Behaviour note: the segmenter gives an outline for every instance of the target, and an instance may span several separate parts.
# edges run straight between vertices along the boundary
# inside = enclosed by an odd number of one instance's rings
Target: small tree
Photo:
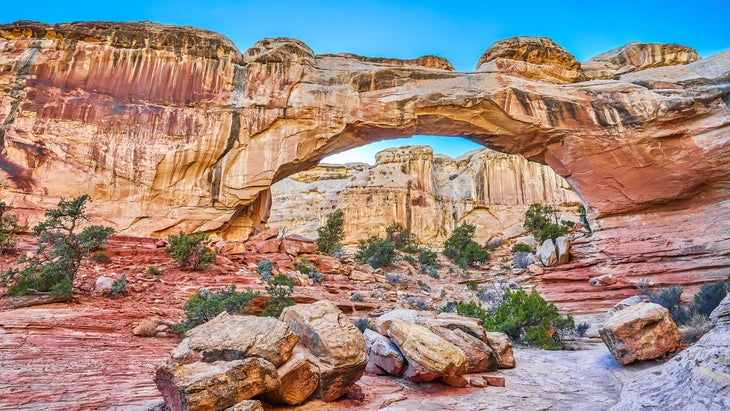
[[[8,211],[12,210],[12,207],[8,205],[4,202],[0,200],[0,255],[6,250],[14,248],[16,243],[16,233],[24,228],[18,224],[18,218],[16,215],[8,214]]]
[[[452,260],[460,266],[465,267],[468,265],[472,265],[489,260],[489,254],[486,248],[481,246],[472,239],[475,232],[475,226],[469,223],[465,223],[456,227],[451,236],[445,241],[444,246],[443,255]]]
[[[210,240],[206,233],[199,232],[188,235],[181,231],[178,235],[170,235],[168,239],[170,245],[164,250],[170,254],[172,258],[178,262],[181,269],[187,269],[198,270],[206,268],[212,261],[215,256],[211,249],[201,244]]]
[[[272,279],[265,288],[266,292],[272,297],[265,301],[265,310],[260,314],[263,316],[268,316],[278,318],[282,312],[284,308],[294,305],[294,301],[291,297],[295,283],[293,279],[288,278],[285,274],[279,274]]]
[[[319,250],[327,254],[330,254],[340,249],[342,240],[343,240],[345,235],[344,230],[344,214],[342,210],[335,210],[327,219],[325,225],[317,229],[318,237],[316,241]]]
[[[394,247],[391,241],[382,238],[378,236],[372,236],[367,240],[360,240],[359,248],[355,255],[355,258],[360,261],[368,264],[375,268],[383,267],[392,265],[397,255]]]
[[[551,206],[545,206],[536,203],[529,206],[525,214],[524,228],[531,233],[540,244],[549,238],[553,240],[565,234],[569,231],[569,227],[560,223],[556,210]]]
[[[211,291],[204,289],[195,293],[184,305],[185,319],[173,325],[172,330],[178,333],[183,333],[188,330],[206,322],[212,319],[225,310],[230,314],[245,312],[249,306],[253,298],[258,297],[260,294],[249,289],[242,292],[236,292],[236,285],[230,285],[228,289],[223,289],[216,291]]]
[[[21,257],[19,262],[26,265],[22,270],[8,270],[3,277],[5,282],[14,281],[8,291],[9,295],[25,295],[34,291],[49,292],[54,296],[68,297],[72,295],[73,280],[85,256],[104,245],[115,231],[109,227],[96,225],[87,227],[80,232],[78,231],[83,222],[90,218],[84,213],[86,204],[92,199],[86,194],[69,201],[62,199],[58,202],[58,207],[47,211],[44,220],[33,228],[33,235],[37,237],[39,245],[35,255],[31,257]]]
[[[397,223],[386,226],[386,237],[393,245],[395,249],[406,252],[413,253],[418,252],[416,245],[417,241],[415,235],[408,229]]]

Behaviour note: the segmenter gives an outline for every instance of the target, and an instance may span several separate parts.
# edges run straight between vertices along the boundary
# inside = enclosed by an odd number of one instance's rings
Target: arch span
[[[75,23],[51,25],[20,21],[0,28],[0,83],[7,85],[0,93],[2,193],[5,200],[25,211],[31,220],[60,197],[92,193],[95,214],[126,234],[162,236],[175,231],[205,230],[229,237],[245,237],[267,219],[270,183],[315,164],[326,155],[377,140],[421,134],[465,137],[505,153],[521,153],[528,159],[552,166],[586,202],[599,231],[593,243],[608,261],[626,259],[631,250],[620,250],[621,237],[655,242],[647,252],[677,261],[689,255],[701,255],[728,266],[730,206],[730,167],[729,52],[701,60],[693,50],[683,46],[633,43],[582,63],[547,38],[514,38],[497,42],[481,57],[474,72],[455,73],[447,61],[433,56],[412,60],[375,59],[351,55],[316,55],[303,43],[290,39],[264,39],[242,54],[227,38],[208,31],[146,23]]]

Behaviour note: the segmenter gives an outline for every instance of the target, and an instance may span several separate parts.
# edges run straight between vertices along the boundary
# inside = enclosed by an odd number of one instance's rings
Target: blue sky
[[[0,7],[0,23],[7,23],[18,20],[35,20],[49,23],[97,20],[128,21],[148,20],[168,24],[197,26],[222,33],[231,38],[242,51],[263,37],[295,37],[305,42],[317,53],[349,52],[368,56],[410,58],[431,54],[447,58],[460,72],[473,70],[481,54],[496,40],[519,35],[549,36],[581,60],[586,60],[598,54],[632,41],[678,43],[693,47],[704,57],[730,49],[730,0],[658,1],[540,1],[417,1],[335,1],[313,0],[286,1],[266,0],[238,1],[191,0],[175,1],[47,1],[39,0],[30,2],[8,1]],[[435,142],[434,149],[437,153],[463,144],[456,139],[448,139],[446,144]],[[471,143],[464,142],[465,151],[472,149]],[[372,159],[356,158],[371,163]]]

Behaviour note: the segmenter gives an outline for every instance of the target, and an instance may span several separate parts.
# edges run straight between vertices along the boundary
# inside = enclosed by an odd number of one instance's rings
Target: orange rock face
[[[601,268],[619,264],[626,275],[685,277],[689,283],[704,279],[703,268],[727,269],[729,241],[730,116],[727,73],[730,54],[724,53],[700,60],[690,48],[673,45],[628,45],[582,64],[550,40],[517,38],[499,42],[486,52],[476,73],[457,73],[433,57],[407,63],[347,56],[316,56],[304,43],[289,39],[265,39],[242,54],[226,37],[208,31],[146,23],[76,23],[49,25],[22,21],[0,26],[0,190],[3,200],[20,210],[24,222],[33,223],[61,197],[92,194],[94,217],[125,234],[160,237],[173,232],[202,230],[230,238],[247,236],[268,219],[271,183],[316,164],[323,156],[374,141],[416,134],[464,136],[505,153],[517,153],[555,169],[587,204],[595,233],[590,245]]]

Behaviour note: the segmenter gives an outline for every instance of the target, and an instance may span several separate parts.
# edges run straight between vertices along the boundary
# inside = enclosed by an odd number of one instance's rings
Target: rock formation
[[[696,343],[662,365],[659,369],[645,370],[632,376],[629,380],[624,382],[620,402],[610,409],[615,410],[678,409],[700,409],[714,411],[730,409],[730,361],[727,356],[730,349],[730,296],[728,294],[710,316],[716,327],[705,335]]]
[[[675,351],[679,348],[682,338],[677,326],[672,319],[667,309],[658,304],[647,302],[642,302],[623,309],[613,314],[599,331],[601,337],[611,353],[618,362],[624,365],[639,361],[657,358],[667,353]]]
[[[476,72],[458,73],[436,57],[397,62],[340,55],[317,56],[302,42],[290,39],[264,39],[242,53],[225,37],[205,30],[145,23],[75,23],[48,25],[31,21],[0,25],[0,184],[4,201],[22,211],[24,219],[32,223],[60,197],[92,194],[94,216],[123,233],[144,236],[161,236],[181,230],[214,232],[227,238],[248,236],[267,219],[270,202],[270,184],[312,166],[327,155],[373,141],[416,134],[463,136],[502,152],[515,153],[553,168],[587,204],[594,231],[590,243],[573,244],[575,256],[592,256],[569,281],[583,281],[573,294],[595,295],[604,300],[610,289],[597,290],[586,282],[600,271],[620,264],[624,276],[656,277],[656,283],[681,282],[688,284],[727,277],[730,245],[730,167],[730,121],[729,52],[701,59],[692,49],[678,45],[631,44],[582,63],[552,41],[540,38],[516,38],[497,42],[481,56]],[[545,278],[543,291],[550,300],[568,302],[553,284],[566,283],[559,274]]]
[[[429,146],[406,146],[379,151],[374,167],[363,164],[331,165],[321,164],[313,169],[297,173],[271,186],[272,202],[271,215],[266,225],[316,239],[316,229],[323,224],[334,209],[343,209],[346,235],[344,244],[353,244],[374,234],[382,235],[389,224],[398,223],[411,229],[421,243],[440,247],[456,225],[468,222],[478,226],[476,239],[482,243],[495,236],[512,237],[524,233],[522,224],[527,207],[533,203],[560,205],[579,204],[580,200],[570,189],[566,181],[547,166],[528,161],[521,156],[504,154],[487,149],[476,150],[456,159],[434,154]]]

